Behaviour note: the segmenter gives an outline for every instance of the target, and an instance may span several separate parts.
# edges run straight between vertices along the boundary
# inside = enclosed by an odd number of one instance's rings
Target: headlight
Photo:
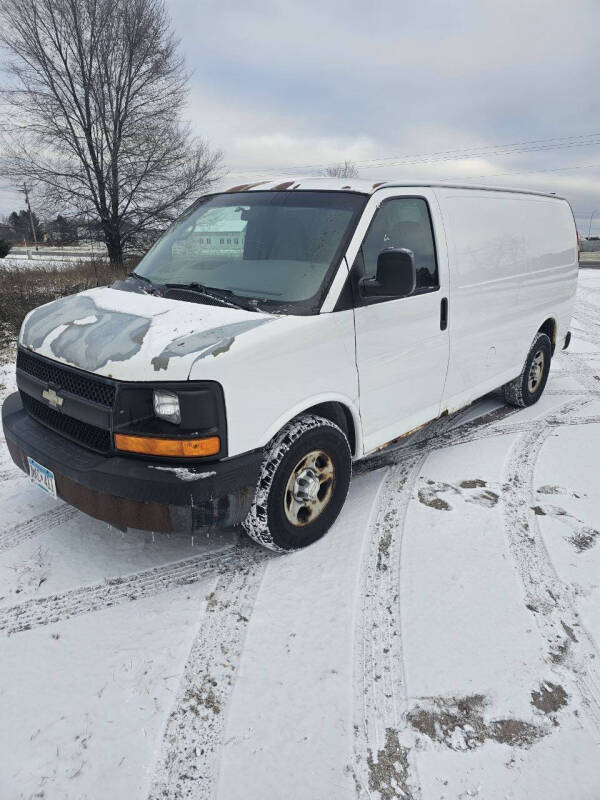
[[[153,406],[155,415],[160,418],[168,421],[174,424],[180,424],[181,420],[181,413],[178,395],[172,392],[155,389],[153,393]]]

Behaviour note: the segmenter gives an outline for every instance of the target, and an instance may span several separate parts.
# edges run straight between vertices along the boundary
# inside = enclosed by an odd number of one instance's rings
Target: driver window
[[[427,203],[423,198],[395,198],[384,201],[374,216],[361,248],[364,265],[364,276],[375,277],[379,252],[387,248],[405,248],[413,251],[416,267],[416,292],[431,290],[439,288],[439,282],[431,220]]]

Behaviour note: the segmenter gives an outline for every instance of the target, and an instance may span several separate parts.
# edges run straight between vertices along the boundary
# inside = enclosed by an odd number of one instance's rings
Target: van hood
[[[57,361],[111,378],[133,381],[187,380],[194,363],[200,359],[219,356],[230,351],[239,337],[260,326],[277,320],[277,316],[227,307],[218,307],[163,298],[147,294],[139,294],[106,287],[91,290],[57,300],[33,310],[27,315],[21,328],[20,343],[23,347]]]

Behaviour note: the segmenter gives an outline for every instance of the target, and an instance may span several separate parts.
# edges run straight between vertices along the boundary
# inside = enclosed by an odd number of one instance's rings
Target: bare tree
[[[205,141],[193,138],[181,117],[187,93],[187,77],[163,0],[0,0],[0,38],[10,57],[7,69],[10,86],[2,92],[10,111],[10,128],[5,125],[2,173],[11,178],[36,182],[57,210],[98,221],[112,265],[121,265],[124,253],[144,231],[163,227],[194,197],[206,190],[218,177],[222,153],[211,150]]]
[[[359,174],[358,170],[353,162],[349,160],[345,160],[344,162],[332,165],[323,170],[322,174],[329,177],[348,178],[357,178]]]

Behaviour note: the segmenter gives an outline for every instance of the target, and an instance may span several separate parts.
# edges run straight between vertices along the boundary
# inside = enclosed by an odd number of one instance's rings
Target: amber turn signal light
[[[115,434],[115,448],[121,451],[167,457],[183,457],[190,458],[208,456],[217,454],[220,449],[220,438],[216,436],[192,439],[173,439],[121,434]]]

